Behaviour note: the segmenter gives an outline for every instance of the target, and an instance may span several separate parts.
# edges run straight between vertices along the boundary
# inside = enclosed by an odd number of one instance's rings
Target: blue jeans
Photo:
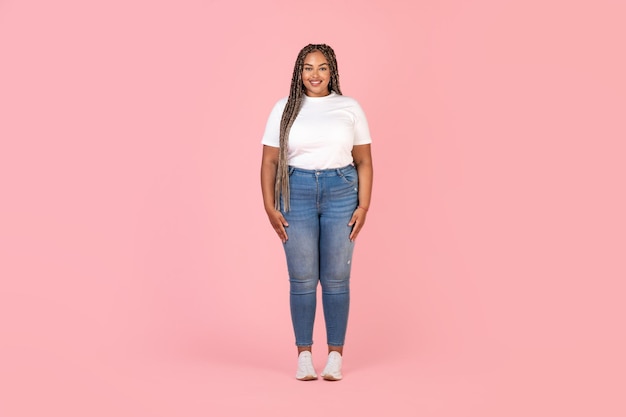
[[[281,210],[289,225],[286,230],[289,238],[284,245],[290,281],[290,308],[297,346],[311,346],[317,298],[316,294],[318,281],[322,288],[322,299],[328,346],[343,346],[347,327],[350,297],[349,284],[352,257],[354,245],[349,239],[352,228],[348,224],[358,204],[358,176],[354,166],[350,165],[342,168],[323,170],[307,170],[289,167],[290,194],[290,212]]]

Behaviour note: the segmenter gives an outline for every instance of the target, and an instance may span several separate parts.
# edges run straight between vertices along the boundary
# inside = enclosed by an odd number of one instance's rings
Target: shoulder
[[[355,98],[349,96],[337,95],[336,97],[338,106],[344,109],[346,109],[354,114],[358,117],[363,117],[365,116],[363,108]]]
[[[275,102],[274,109],[278,109],[283,110],[288,100],[288,97],[282,97],[284,98],[280,98],[276,103]]]
[[[350,96],[340,95],[337,94],[335,97],[337,101],[341,103],[343,105],[352,107],[356,107],[360,108],[361,107],[358,101],[354,98]]]
[[[287,102],[287,97],[286,97],[279,99],[274,105],[270,113],[270,119],[274,119],[282,117],[282,113],[283,113],[285,106]]]

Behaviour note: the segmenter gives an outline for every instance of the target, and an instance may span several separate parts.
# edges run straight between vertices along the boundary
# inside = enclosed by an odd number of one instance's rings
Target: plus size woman
[[[289,96],[277,102],[270,114],[262,141],[261,185],[264,204],[269,220],[285,250],[290,284],[290,308],[298,355],[296,378],[300,380],[315,380],[317,376],[312,359],[313,331],[317,299],[317,285],[321,285],[328,350],[327,362],[321,375],[325,380],[342,380],[343,349],[347,327],[350,297],[349,285],[354,242],[365,222],[370,203],[373,173],[370,145],[371,139],[365,114],[355,99],[341,95],[336,57],[332,48],[323,44],[309,44],[300,51],[295,63]]]

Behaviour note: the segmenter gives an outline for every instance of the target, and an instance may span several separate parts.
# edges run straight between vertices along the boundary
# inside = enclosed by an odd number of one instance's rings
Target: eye
[[[324,67],[320,68],[320,71],[326,71],[329,69],[327,67]]]

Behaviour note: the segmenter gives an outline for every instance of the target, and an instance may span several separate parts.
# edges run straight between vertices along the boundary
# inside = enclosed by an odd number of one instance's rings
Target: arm
[[[357,145],[353,147],[352,154],[354,162],[358,175],[358,205],[348,225],[354,227],[350,235],[350,240],[354,241],[359,233],[365,222],[366,216],[370,205],[373,179],[373,169],[370,144],[364,145]]]
[[[261,169],[261,187],[263,196],[264,206],[269,219],[272,226],[277,233],[282,242],[285,243],[288,238],[285,228],[288,224],[281,212],[275,209],[275,196],[274,192],[279,154],[279,148],[263,145],[263,151]]]

